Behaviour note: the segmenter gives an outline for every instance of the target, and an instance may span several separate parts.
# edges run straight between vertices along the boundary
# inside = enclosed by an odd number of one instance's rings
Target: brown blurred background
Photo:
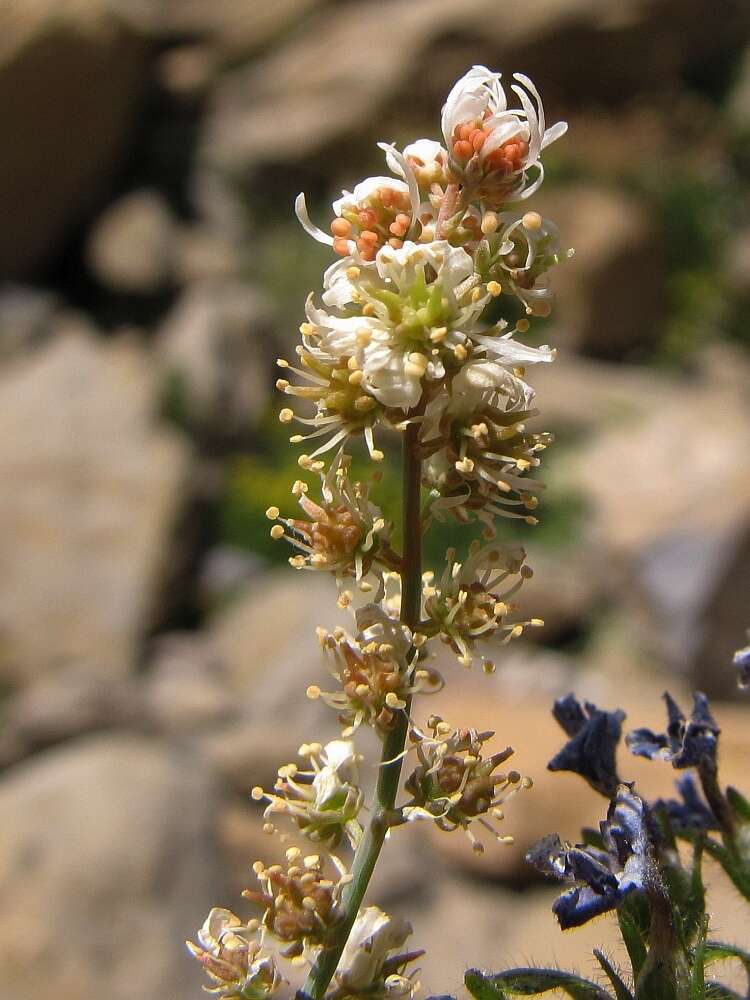
[[[548,120],[568,119],[570,135],[549,150],[547,183],[534,205],[556,219],[576,258],[559,268],[556,316],[536,327],[540,339],[560,347],[558,363],[535,377],[545,424],[559,439],[548,455],[542,525],[518,530],[536,570],[521,603],[548,626],[506,650],[493,679],[466,672],[443,657],[448,690],[429,705],[459,724],[494,727],[538,786],[509,805],[505,828],[519,843],[475,859],[461,837],[411,830],[389,845],[372,897],[412,918],[416,945],[426,945],[425,991],[456,992],[465,967],[554,959],[591,971],[590,946],[613,940],[610,920],[562,937],[548,909],[553,890],[534,882],[521,860],[524,846],[552,829],[570,838],[601,815],[604,804],[573,777],[545,773],[546,761],[562,740],[548,714],[553,697],[572,688],[608,707],[625,707],[631,724],[660,725],[663,686],[684,697],[694,685],[723,700],[724,778],[747,783],[747,706],[737,694],[729,658],[750,625],[750,13],[746,0],[124,0],[2,0],[0,9],[0,619],[0,999],[163,1000],[200,995],[201,977],[181,947],[213,903],[244,910],[239,895],[254,859],[276,860],[247,792],[295,755],[298,742],[334,733],[331,716],[303,698],[307,683],[324,681],[313,626],[337,621],[331,582],[284,568],[285,553],[269,541],[265,507],[285,500],[297,457],[274,421],[273,358],[291,348],[307,291],[317,286],[329,255],[300,231],[291,209],[294,194],[305,189],[313,216],[326,226],[332,196],[383,166],[374,142],[438,136],[440,107],[451,83],[473,63],[530,74],[543,92]],[[714,874],[716,927],[737,941],[750,932],[738,902]],[[665,765],[637,766],[623,755],[622,774],[666,792],[673,776]],[[397,502],[397,473],[389,466],[382,486],[390,511]],[[433,562],[451,536],[449,529],[429,543]]]

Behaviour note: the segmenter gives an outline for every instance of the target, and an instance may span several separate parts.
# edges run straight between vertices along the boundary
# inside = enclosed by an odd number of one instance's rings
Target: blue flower
[[[675,784],[681,799],[657,800],[654,804],[655,811],[661,809],[666,813],[672,828],[678,833],[718,830],[719,824],[713,812],[704,800],[699,791],[692,774],[681,775]]]
[[[582,925],[591,919],[616,908],[625,897],[636,891],[644,891],[648,869],[651,862],[651,843],[647,828],[646,805],[628,784],[621,784],[610,804],[607,819],[599,825],[604,849],[583,845],[573,846],[565,845],[556,834],[544,838],[526,855],[526,860],[544,874],[576,884],[557,898],[552,908],[563,930]]]
[[[750,686],[750,645],[738,650],[737,650],[733,657],[733,664],[737,671],[738,677],[738,685],[743,688]]]
[[[625,714],[621,709],[611,712],[601,710],[588,701],[582,706],[572,693],[554,702],[553,716],[571,739],[547,765],[550,771],[570,771],[581,775],[593,788],[609,798],[613,797],[619,784],[616,762],[616,751]]]
[[[627,734],[626,742],[633,754],[651,759],[669,760],[676,769],[705,765],[715,768],[720,730],[711,714],[708,698],[702,692],[695,692],[693,712],[689,720],[668,692],[664,694],[668,717],[666,733],[657,734],[647,728],[637,729]]]

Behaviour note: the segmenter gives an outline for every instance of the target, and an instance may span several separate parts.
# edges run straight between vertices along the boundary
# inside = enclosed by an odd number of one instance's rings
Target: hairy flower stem
[[[408,732],[410,704],[397,716],[394,725],[384,740],[373,812],[363,838],[356,851],[352,866],[352,880],[347,887],[342,901],[345,915],[335,928],[332,941],[321,951],[302,992],[313,1000],[321,1000],[333,976],[362,902],[385,839],[398,791],[403,752]],[[408,424],[403,436],[403,492],[402,497],[403,553],[401,564],[402,597],[400,620],[414,631],[421,618],[422,558],[421,481],[421,462],[417,451],[419,424]]]

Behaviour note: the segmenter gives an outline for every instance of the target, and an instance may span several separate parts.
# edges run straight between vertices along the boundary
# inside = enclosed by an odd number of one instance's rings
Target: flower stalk
[[[302,992],[313,1000],[322,1000],[335,971],[360,908],[383,846],[398,793],[404,748],[409,727],[410,701],[384,740],[374,810],[352,864],[352,880],[344,893],[342,901],[344,916],[336,927],[330,943],[321,951]],[[418,454],[418,425],[410,424],[404,434],[402,444],[402,550],[400,575],[402,583],[400,621],[413,632],[419,623],[421,602],[422,533],[421,514],[421,461]],[[418,651],[412,648],[412,656]]]
[[[261,886],[244,894],[262,913],[245,922],[227,910],[214,910],[191,951],[200,959],[221,1000],[267,1000],[285,984],[283,961],[308,974],[299,995],[309,1000],[410,1000],[420,987],[410,967],[423,952],[405,946],[412,926],[366,903],[367,889],[388,834],[403,824],[425,819],[447,834],[461,828],[478,854],[485,848],[474,831],[482,829],[501,844],[513,841],[498,831],[505,802],[532,782],[504,765],[514,750],[484,747],[494,735],[430,715],[423,731],[411,719],[412,698],[440,690],[445,680],[429,661],[442,642],[466,669],[478,661],[486,674],[494,672],[496,651],[541,619],[519,621],[512,597],[531,575],[523,546],[499,544],[494,520],[513,517],[518,525],[534,525],[540,485],[532,477],[552,436],[525,427],[537,413],[525,368],[554,361],[555,350],[524,341],[533,318],[550,312],[549,270],[563,257],[555,226],[537,213],[510,208],[536,190],[542,180],[541,150],[565,132],[564,122],[547,129],[539,95],[528,78],[516,74],[510,99],[498,73],[476,66],[452,88],[442,113],[443,145],[423,138],[403,148],[380,142],[391,176],[366,178],[333,202],[329,234],[312,223],[303,194],[294,205],[303,229],[339,257],[324,272],[322,292],[307,299],[294,363],[279,358],[278,390],[291,402],[278,413],[281,423],[301,426],[289,441],[309,448],[297,460],[303,475],[290,490],[301,513],[267,507],[271,537],[294,547],[289,563],[298,570],[330,573],[336,580],[339,607],[352,611],[356,629],[316,630],[335,685],[307,684],[307,695],[336,711],[341,738],[302,743],[299,763],[282,764],[272,789],[252,788],[252,799],[263,804],[264,831],[273,836],[281,819],[316,846],[314,855],[289,846],[285,865],[256,861],[252,867]],[[366,481],[354,481],[352,441],[360,439],[375,467],[387,457],[377,436],[384,430],[400,435],[402,459],[402,554],[391,545],[391,525],[378,504],[378,471]],[[476,524],[485,539],[448,549],[443,567],[422,572],[423,538],[433,523],[450,518],[458,525]],[[364,759],[354,739],[366,725],[382,740],[376,787],[369,803],[359,779]],[[406,780],[401,779],[404,761],[413,751],[416,759]]]

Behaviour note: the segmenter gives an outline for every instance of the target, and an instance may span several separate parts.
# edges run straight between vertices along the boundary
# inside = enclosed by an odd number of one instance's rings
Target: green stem
[[[399,788],[403,753],[409,728],[409,704],[384,739],[372,816],[354,856],[351,873],[352,879],[344,891],[342,902],[344,917],[336,925],[332,940],[320,953],[304,987],[304,994],[314,1000],[321,1000],[333,976],[362,902],[384,842]],[[402,499],[403,553],[401,565],[402,594],[400,620],[414,631],[421,618],[422,559],[421,544],[421,462],[417,450],[419,426],[410,423],[403,435],[403,494]]]

